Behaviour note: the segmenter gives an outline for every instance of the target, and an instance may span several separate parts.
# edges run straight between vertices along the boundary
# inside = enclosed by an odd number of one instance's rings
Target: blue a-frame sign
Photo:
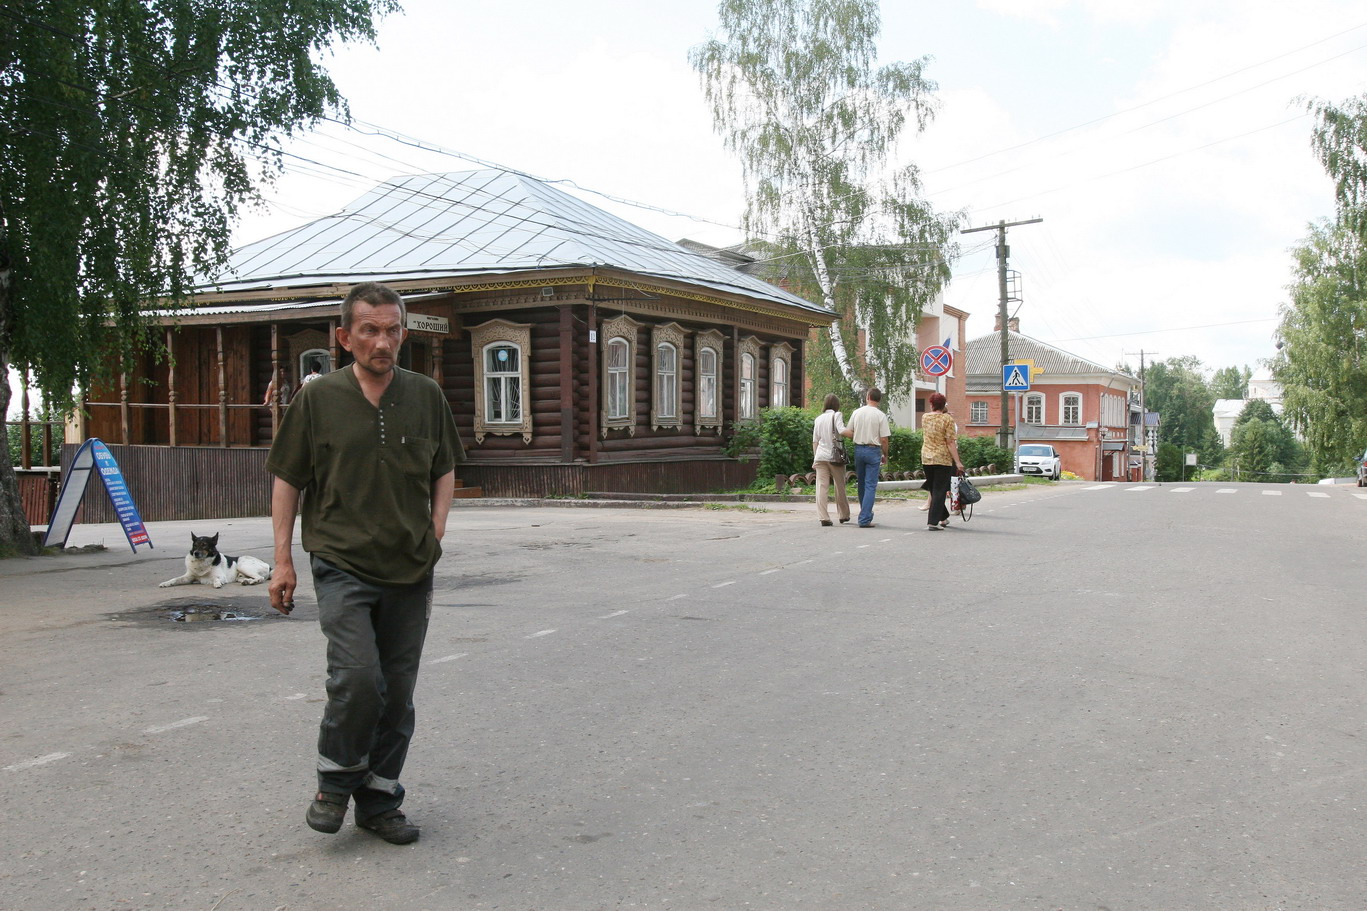
[[[85,442],[77,452],[64,480],[51,516],[43,545],[64,547],[68,538],[92,472],[96,473],[102,481],[133,552],[141,545],[153,547],[152,543],[116,460],[103,442],[95,437]]]

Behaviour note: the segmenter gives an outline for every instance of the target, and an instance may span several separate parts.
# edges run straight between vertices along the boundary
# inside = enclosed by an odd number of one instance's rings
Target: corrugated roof
[[[200,292],[290,289],[330,283],[523,272],[571,267],[610,267],[638,274],[682,281],[723,292],[737,293],[824,315],[827,309],[647,231],[540,181],[496,169],[399,177],[375,187],[336,214],[234,250],[224,274],[199,284]]]
[[[1008,331],[1008,353],[1013,360],[1029,360],[1046,375],[1074,375],[1104,373],[1126,378],[1138,382],[1135,378],[1123,372],[1095,363],[1014,331]],[[991,375],[995,383],[1000,384],[1001,368],[1000,332],[968,341],[965,351],[966,372],[969,377]]]

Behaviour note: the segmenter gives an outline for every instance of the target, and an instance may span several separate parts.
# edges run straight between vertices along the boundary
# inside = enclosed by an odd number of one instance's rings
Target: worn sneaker
[[[408,844],[419,839],[420,828],[409,822],[404,814],[399,809],[392,809],[363,820],[357,819],[358,827],[371,832],[389,843],[399,845]]]
[[[329,834],[337,833],[341,828],[349,800],[349,795],[326,792],[318,792],[306,812],[306,822],[314,830]]]

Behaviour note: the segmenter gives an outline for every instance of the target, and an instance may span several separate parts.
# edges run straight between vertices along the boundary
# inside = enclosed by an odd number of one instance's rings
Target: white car
[[[1053,480],[1059,480],[1061,476],[1061,458],[1053,446],[1045,444],[1026,444],[1018,447],[1015,458],[1015,471],[1020,474],[1045,476]]]

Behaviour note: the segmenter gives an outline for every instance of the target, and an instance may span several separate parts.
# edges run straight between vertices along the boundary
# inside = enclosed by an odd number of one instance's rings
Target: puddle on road
[[[261,598],[250,597],[220,599],[216,601],[180,599],[142,608],[114,612],[105,615],[107,619],[149,628],[209,629],[239,626],[248,622],[275,618],[284,619]]]

